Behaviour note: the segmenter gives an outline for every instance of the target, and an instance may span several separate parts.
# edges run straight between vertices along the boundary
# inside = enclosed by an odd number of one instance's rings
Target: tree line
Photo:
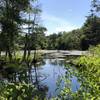
[[[46,30],[46,28],[45,28],[39,24],[39,18],[41,11],[39,4],[37,0],[0,0],[0,54],[1,56],[1,51],[4,51],[5,53],[5,60],[8,56],[11,61],[13,56],[14,58],[15,54],[15,51],[19,49],[23,49],[24,53],[23,54],[23,60],[24,60],[30,56],[31,52],[31,48],[37,49],[37,43],[35,42],[39,41],[39,38],[36,37],[44,37],[44,33]],[[40,44],[42,45],[42,41]]]
[[[46,36],[46,33],[45,35],[43,31],[39,32],[42,34],[38,34],[37,39],[37,41],[34,41],[32,46],[31,47],[32,51],[33,50],[37,47],[37,49],[41,49],[56,50],[54,49],[59,50],[71,50],[75,49],[82,50],[87,50],[91,45],[95,45],[94,46],[100,43],[100,14],[99,16],[100,10],[100,5],[98,1],[99,0],[93,0],[91,4],[91,9],[89,15],[88,15],[86,20],[82,27],[78,29],[73,30],[69,32],[65,32],[64,30],[64,32],[54,33],[48,36]],[[36,38],[35,36],[34,38]],[[22,38],[21,40],[23,40]],[[35,45],[36,43],[36,46]]]
[[[92,45],[94,46],[98,44],[100,44],[100,4],[99,0],[92,0],[91,5],[91,7],[89,15],[88,15],[86,20],[82,27],[79,29],[73,30],[70,32],[60,32],[57,34],[55,34],[55,33],[49,36],[48,37],[48,49],[54,49],[69,50],[75,49],[86,50]]]
[[[62,32],[51,34],[53,35],[46,36],[45,32],[46,34],[47,29],[39,24],[40,16],[41,12],[42,12],[39,4],[37,0],[26,0],[22,1],[18,0],[0,0],[0,52],[3,51],[5,52],[5,58],[8,56],[10,60],[11,60],[13,56],[15,56],[16,49],[17,50],[23,50],[23,60],[28,59],[31,53],[31,50],[44,49],[48,49],[53,50],[57,49],[58,50],[74,50],[72,49],[86,50],[92,45],[96,45],[100,43],[100,14],[99,16],[100,10],[100,4],[98,0],[92,0],[90,13],[87,17],[87,19],[82,27],[79,29],[74,30],[70,32]]]

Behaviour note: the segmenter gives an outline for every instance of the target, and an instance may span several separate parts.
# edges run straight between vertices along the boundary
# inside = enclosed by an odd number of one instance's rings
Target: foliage
[[[48,37],[48,49],[59,49],[64,50],[68,49],[66,50],[79,49],[86,50],[92,45],[97,46],[95,45],[100,44],[100,13],[99,15],[100,11],[100,4],[99,0],[92,0],[90,13],[88,17],[87,15],[87,19],[82,27],[79,29],[74,30],[70,32],[61,32],[57,34],[59,35],[55,34],[55,33],[49,36]]]
[[[80,49],[81,49],[81,41],[84,36],[82,33],[82,30],[80,29],[76,29],[78,30],[74,30],[70,32],[62,32],[57,34],[53,34],[49,36],[48,37],[48,49],[54,49],[65,50]]]
[[[89,49],[90,53],[95,56],[100,57],[100,45],[98,45],[95,47],[91,46]]]
[[[34,28],[32,36],[32,44],[31,49],[35,50],[40,49],[46,49],[47,45],[46,42],[47,44],[46,40],[45,33],[47,30],[46,28],[41,26],[38,26]]]
[[[66,100],[70,100],[68,99],[73,100],[99,100],[100,96],[100,76],[99,78],[100,74],[100,52],[98,52],[100,49],[100,45],[97,45],[99,46],[90,49],[90,51],[89,55],[80,57],[81,58],[76,59],[74,63],[77,65],[78,69],[78,73],[76,73],[77,77],[79,76],[78,80],[79,80],[81,84],[79,90],[73,93],[70,89],[70,86],[69,88],[67,87],[64,88],[64,90],[62,90],[60,95],[57,96],[59,97],[55,100],[61,100],[59,99]]]
[[[31,84],[27,84],[23,82],[24,83],[15,83],[3,84],[5,83],[0,84],[1,86],[2,84],[2,91],[0,91],[0,100],[40,100],[41,96],[41,95],[37,93],[39,91]]]
[[[1,36],[0,41],[2,44],[0,45],[2,49],[0,49],[6,51],[6,55],[8,52],[9,58],[11,61],[12,59],[12,53],[14,52],[15,48],[15,42],[19,33],[20,27],[23,21],[22,20],[21,12],[26,11],[29,6],[30,8],[30,0],[21,1],[17,0],[1,0],[0,3],[0,23],[1,29],[0,38]]]
[[[47,49],[53,49],[54,51],[54,49],[67,50],[65,49],[69,50],[78,49],[78,50],[82,49],[83,50],[87,50],[91,45],[95,45],[94,46],[98,44],[100,44],[100,17],[98,16],[88,16],[86,21],[83,26],[79,29],[74,30],[70,32],[61,32],[57,34],[55,34],[55,33],[47,37],[48,41],[47,43],[48,45]]]
[[[100,43],[100,17],[96,17],[96,16],[93,17],[89,16],[84,25],[82,28],[83,28],[83,33],[85,36],[83,40],[82,41],[82,46],[84,50],[86,47],[86,49],[91,45],[96,45]],[[86,46],[87,44],[87,48]]]
[[[45,36],[45,34],[46,28],[43,27],[39,25],[38,20],[39,15],[41,11],[41,10],[38,5],[35,6],[34,2],[38,0],[1,0],[0,3],[0,55],[2,50],[3,51],[6,52],[4,57],[0,56],[0,65],[4,64],[2,69],[2,66],[0,66],[2,72],[3,70],[6,75],[5,71],[9,73],[13,76],[12,72],[21,70],[24,66],[24,61],[27,60],[26,63],[33,62],[33,63],[40,62],[42,58],[42,56],[34,53],[34,55],[31,54],[31,50],[34,49],[34,50],[41,49],[53,49],[64,50],[81,49],[85,50],[89,48],[90,47],[88,55],[89,56],[83,56],[79,58],[74,62],[77,66],[79,73],[75,73],[75,75],[80,76],[78,80],[79,80],[81,84],[80,88],[77,92],[73,93],[71,90],[70,85],[70,80],[64,79],[66,80],[68,85],[64,87],[64,88],[58,96],[58,97],[53,99],[62,100],[99,100],[100,96],[100,45],[99,45],[95,47],[91,47],[91,46],[95,45],[100,44],[100,16],[98,16],[98,12],[100,12],[100,6],[98,0],[92,0],[91,13],[87,18],[87,19],[82,28],[74,30],[70,32],[61,32],[57,34],[53,34],[49,36]],[[3,100],[31,100],[33,99],[40,100],[42,94],[43,97],[44,100],[45,96],[36,89],[32,84],[22,83],[6,83],[6,84],[2,82],[0,87],[0,99]],[[24,25],[29,25],[26,29],[29,31],[24,33],[22,28],[21,28]],[[24,51],[23,58],[20,52],[20,54],[16,53],[16,50],[24,50]],[[31,19],[31,14],[33,14],[34,18],[35,19]],[[22,63],[21,67],[19,64]],[[25,15],[25,18],[22,17]],[[25,64],[28,65],[32,65],[30,64]],[[22,62],[22,58],[24,59]]]
[[[84,36],[82,33],[82,30],[80,29],[76,29],[78,30],[73,30],[73,31],[63,35],[63,42],[65,45],[64,44],[65,49],[70,49],[68,50],[77,49],[81,49],[81,41]]]

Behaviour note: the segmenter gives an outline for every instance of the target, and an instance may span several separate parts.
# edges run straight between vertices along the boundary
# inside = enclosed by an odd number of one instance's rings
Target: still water
[[[67,64],[66,64],[64,59],[44,59],[45,64],[38,67],[37,68],[37,73],[38,81],[39,81],[41,85],[47,86],[48,90],[47,93],[47,97],[52,97],[56,96],[65,85],[65,83],[63,79],[63,78],[67,78],[71,80],[71,88],[73,92],[77,91],[80,85],[77,79],[77,77],[75,77],[72,71],[73,70],[77,70],[72,66],[69,67],[69,64],[67,67]],[[34,73],[34,65],[32,68],[32,72],[33,72],[32,74],[33,78],[35,74]]]
[[[7,71],[9,73],[3,72],[4,74],[2,75],[3,79],[11,82],[21,82],[25,81],[27,83],[31,83],[35,85],[39,90],[44,91],[47,98],[55,97],[56,95],[60,93],[60,92],[68,83],[63,80],[67,80],[65,79],[70,80],[71,80],[71,83],[70,83],[72,91],[74,92],[77,91],[80,86],[80,83],[79,83],[77,78],[74,73],[74,72],[78,70],[73,66],[70,66],[66,63],[64,59],[43,59],[42,63],[39,63],[35,65],[27,65],[30,67],[25,67],[25,70],[24,68],[24,64],[22,69],[22,65],[21,67],[16,65],[16,66],[20,68],[20,71],[16,71],[17,70],[13,69],[12,68]],[[12,73],[13,71],[13,75]],[[14,72],[15,71],[15,74]]]

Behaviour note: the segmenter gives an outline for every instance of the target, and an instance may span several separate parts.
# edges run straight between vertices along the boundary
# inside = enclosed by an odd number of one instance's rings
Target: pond
[[[69,71],[74,68],[71,68],[67,70],[68,69],[64,66],[67,66],[64,60],[65,59],[45,59],[44,62],[45,60],[45,64],[41,66],[37,69],[38,79],[40,80],[41,84],[46,85],[48,88],[47,96],[50,97],[56,96],[60,91],[59,88],[62,89],[64,86],[64,82],[63,78],[67,75],[65,74],[69,74],[68,70]],[[70,76],[66,78],[72,79],[71,80],[72,90],[74,92],[78,90],[76,89],[78,89],[80,85],[77,79],[78,78],[73,75],[68,75]],[[42,76],[43,79],[40,79],[39,78],[39,76]],[[60,84],[59,82],[60,80]],[[33,74],[34,76],[34,73]]]
[[[78,70],[73,66],[69,66],[64,59],[60,59],[59,58],[55,59],[43,59],[42,63],[35,64],[34,66],[34,64],[27,68],[28,67],[26,67],[22,69],[20,69],[20,71],[13,70],[13,69],[9,71],[8,69],[7,72],[2,72],[4,73],[0,76],[4,77],[2,79],[9,82],[20,82],[25,81],[27,83],[31,83],[35,85],[40,91],[44,91],[47,98],[49,98],[54,97],[60,93],[61,89],[63,89],[66,84],[65,83],[64,79],[71,80],[71,88],[73,92],[77,91],[79,89],[80,85],[80,83],[79,83],[77,78],[73,72]],[[23,65],[24,67],[24,64]]]

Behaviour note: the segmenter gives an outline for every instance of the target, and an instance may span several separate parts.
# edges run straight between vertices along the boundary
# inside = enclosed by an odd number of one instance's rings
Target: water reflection
[[[73,92],[77,90],[79,88],[79,84],[77,80],[77,78],[73,73],[74,70],[77,70],[73,67],[69,66],[66,64],[64,59],[44,59],[40,62],[36,63],[23,63],[20,65],[16,64],[16,67],[9,67],[4,70],[3,69],[0,73],[2,73],[1,75],[2,79],[7,80],[9,81],[7,82],[22,82],[24,81],[26,83],[32,83],[37,88],[38,92],[42,94],[42,98],[43,97],[47,96],[47,98],[50,98],[57,95],[63,88],[66,84],[67,85],[69,84],[65,82],[66,79],[71,80],[71,87]]]

